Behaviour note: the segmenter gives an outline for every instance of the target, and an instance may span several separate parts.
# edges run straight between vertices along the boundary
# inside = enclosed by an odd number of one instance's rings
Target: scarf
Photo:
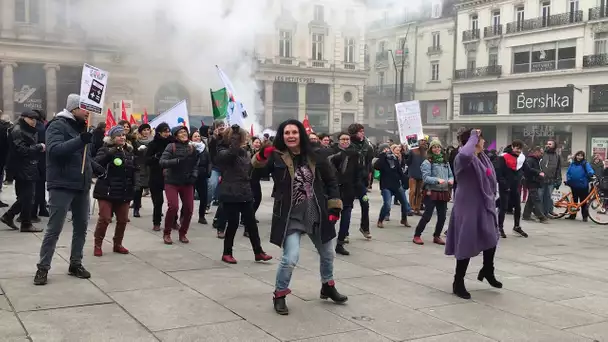
[[[429,158],[431,163],[440,164],[444,163],[444,158],[443,154],[437,154],[429,153]]]

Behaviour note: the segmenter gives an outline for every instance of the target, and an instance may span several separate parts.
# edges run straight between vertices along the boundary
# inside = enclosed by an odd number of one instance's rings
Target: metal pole
[[[398,78],[398,70],[395,58],[392,50],[389,49],[388,51],[390,52],[392,58],[393,64],[395,71],[395,91],[394,98],[396,104],[398,101]]]
[[[401,61],[400,80],[400,91],[399,102],[403,102],[404,100],[404,77],[405,57],[406,59],[405,50],[405,46],[409,32],[411,25],[412,24],[408,24],[406,34],[401,47],[402,55]],[[396,111],[395,114],[396,116]]]

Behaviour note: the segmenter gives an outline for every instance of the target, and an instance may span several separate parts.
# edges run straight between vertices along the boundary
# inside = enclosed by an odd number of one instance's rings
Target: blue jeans
[[[393,195],[401,204],[401,219],[407,219],[408,210],[409,204],[405,198],[404,192],[401,187],[399,190],[394,191],[390,189],[382,189],[381,193],[383,200],[383,204],[381,208],[378,220],[380,222],[384,221],[384,220],[390,213],[391,206],[393,201]]]
[[[207,205],[211,204],[212,201],[217,200],[217,190],[219,182],[219,178],[222,174],[217,170],[213,169],[211,173],[210,177],[208,181],[208,190]]]
[[[51,263],[56,247],[57,242],[62,231],[66,218],[68,210],[71,209],[72,215],[73,236],[72,237],[70,263],[72,265],[81,265],[83,257],[83,250],[86,238],[89,215],[89,204],[90,200],[88,191],[73,191],[67,190],[51,189],[49,192],[49,209],[50,215],[47,227],[42,243],[40,253],[40,260],[38,264],[38,268],[48,270],[51,268]]]
[[[340,216],[340,223],[338,237],[338,243],[342,243],[349,234],[349,230],[351,219],[352,212],[353,208],[352,206],[344,206]]]
[[[554,185],[552,184],[543,184],[543,185],[540,192],[541,192],[540,196],[541,198],[542,206],[541,210],[545,216],[549,216],[549,213],[553,212],[554,204],[553,200],[552,199],[552,194],[554,189]]]
[[[277,272],[275,289],[276,293],[288,291],[291,278],[293,271],[299,260],[300,242],[302,234],[298,231],[286,236],[283,246],[283,254]],[[319,237],[310,235],[310,238],[317,250],[320,256],[320,272],[322,284],[333,280],[333,266],[334,254],[332,241],[322,244]]]

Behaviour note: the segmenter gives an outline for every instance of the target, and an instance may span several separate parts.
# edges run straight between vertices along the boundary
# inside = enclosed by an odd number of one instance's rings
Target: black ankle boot
[[[492,287],[498,288],[502,288],[503,284],[496,279],[494,273],[494,268],[492,267],[485,267],[480,270],[478,276],[478,280],[483,282],[484,278],[485,278]]]
[[[320,293],[320,298],[323,299],[330,299],[336,303],[345,303],[348,299],[348,297],[341,294],[336,290],[335,285],[333,281],[331,281],[327,283],[323,283]]]
[[[274,308],[276,312],[280,315],[288,315],[289,313],[288,307],[287,307],[286,303],[286,299],[285,295],[280,297],[274,297],[273,300]]]
[[[467,291],[464,282],[464,278],[456,278],[455,276],[453,286],[453,293],[457,296],[464,299],[470,299],[471,297],[470,293]]]
[[[505,228],[499,227],[499,232],[501,237],[503,238],[507,238],[507,234],[506,236],[504,229]]]
[[[141,217],[140,214],[139,209],[134,209],[133,212],[133,216],[138,218]]]
[[[338,254],[348,256],[346,255],[350,255],[350,252],[345,249],[343,243],[339,243],[336,245],[335,252]]]

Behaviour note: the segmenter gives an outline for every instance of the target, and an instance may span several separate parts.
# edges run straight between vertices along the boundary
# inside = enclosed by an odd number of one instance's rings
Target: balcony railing
[[[388,50],[384,51],[381,51],[376,53],[376,62],[385,61],[389,60],[388,59],[389,54]]]
[[[494,77],[502,75],[502,65],[491,65],[489,66],[476,68],[474,69],[464,69],[456,70],[454,77],[457,80],[461,80],[478,78],[483,77]]]
[[[570,12],[524,20],[508,23],[506,33],[506,34],[529,31],[550,27],[556,27],[575,23],[579,23],[583,21],[583,12],[579,10]]]
[[[608,18],[608,6],[604,6],[606,7],[599,7],[591,8],[589,9],[588,20],[597,20],[601,19]]]
[[[571,58],[569,59],[561,59],[557,61],[553,60],[549,61],[536,62],[519,64],[513,64],[513,73],[519,73],[540,72],[558,70],[570,69],[574,69],[576,62],[575,58]]]
[[[488,26],[484,28],[484,38],[488,38],[497,37],[503,34],[503,25],[494,25],[492,26]]]
[[[608,66],[608,54],[597,54],[595,55],[588,55],[583,57],[583,68],[605,67]]]
[[[428,50],[427,54],[430,55],[439,54],[443,51],[442,50],[441,46],[430,46],[429,48],[428,46]]]
[[[326,61],[315,60],[311,60],[311,66],[315,68],[325,68],[326,66]]]
[[[463,31],[462,34],[462,41],[464,42],[468,41],[477,40],[480,38],[480,30],[478,29],[470,29],[472,30]]]
[[[400,89],[399,83],[396,88],[394,84],[383,84],[385,85],[366,86],[366,94],[371,95],[376,95],[393,98],[395,95],[395,90],[397,91],[397,95],[399,95]],[[413,84],[409,83],[404,83],[404,93],[411,92],[413,88]]]
[[[356,64],[352,62],[344,62],[344,69],[349,70],[355,70],[356,68]]]

